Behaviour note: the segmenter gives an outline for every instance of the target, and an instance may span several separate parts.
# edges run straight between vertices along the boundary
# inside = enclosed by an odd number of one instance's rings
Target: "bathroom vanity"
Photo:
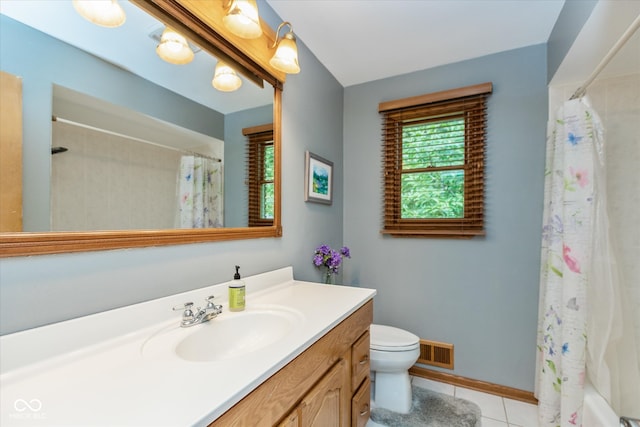
[[[256,389],[212,424],[217,427],[237,425],[291,426],[364,426],[369,417],[369,343],[368,328],[372,319],[372,302],[370,301],[331,330],[319,340]]]
[[[342,286],[330,286],[293,280],[293,270],[289,267],[244,278],[247,288],[247,310],[238,313],[228,311],[226,284],[220,284],[139,304],[0,337],[0,424],[4,426],[41,425],[229,426],[236,425],[284,426],[322,425],[363,426],[369,417],[369,345],[368,330],[372,320],[374,290]],[[222,313],[208,322],[181,328],[181,313],[172,309],[191,301],[198,308],[212,295],[223,308]]]

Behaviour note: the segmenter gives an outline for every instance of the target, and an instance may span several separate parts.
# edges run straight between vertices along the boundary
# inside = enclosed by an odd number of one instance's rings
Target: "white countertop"
[[[205,426],[214,420],[374,296],[376,290],[352,287],[324,285],[293,280],[292,268],[287,268],[245,278],[247,288],[247,312],[278,306],[296,314],[295,327],[275,343],[235,358],[209,362],[192,362],[181,359],[169,348],[165,355],[141,351],[148,339],[158,332],[176,329],[184,331],[215,326],[215,322],[237,314],[228,311],[225,283],[89,316],[0,337],[0,423],[3,427],[29,425],[58,426]],[[173,312],[170,308],[192,300],[196,306],[204,306],[204,299],[211,294],[219,296],[224,308],[223,315],[207,323],[186,328],[179,328],[181,312]]]

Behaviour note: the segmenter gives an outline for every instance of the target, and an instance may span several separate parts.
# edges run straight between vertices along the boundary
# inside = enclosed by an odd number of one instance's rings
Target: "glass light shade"
[[[186,64],[192,61],[194,57],[194,53],[188,44],[186,38],[173,30],[167,27],[162,34],[160,42],[156,49],[157,54],[164,60],[173,64]]]
[[[298,61],[298,54],[296,40],[292,33],[290,32],[283,37],[278,44],[274,55],[270,60],[270,64],[277,69],[288,74],[296,74],[300,72],[300,67]]]
[[[231,4],[227,13],[223,18],[224,25],[234,34],[242,38],[249,39],[259,38],[262,34],[262,31],[256,0],[231,0]]]
[[[215,68],[214,77],[212,81],[213,87],[221,91],[228,92],[235,91],[242,85],[242,81],[237,74],[232,68],[222,61],[218,61],[218,62]]]
[[[118,0],[73,0],[73,5],[76,11],[84,18],[97,25],[110,28],[121,26],[125,22],[126,18],[125,12],[117,1]]]

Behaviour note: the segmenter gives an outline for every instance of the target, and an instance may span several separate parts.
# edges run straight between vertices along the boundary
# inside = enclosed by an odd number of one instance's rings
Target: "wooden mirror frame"
[[[259,85],[265,80],[274,87],[274,176],[275,182],[274,220],[272,226],[235,228],[101,231],[83,232],[22,232],[0,233],[0,257],[7,257],[94,251],[129,248],[173,245],[273,237],[282,237],[281,214],[281,106],[282,92],[285,75],[268,65],[270,51],[275,35],[272,29],[263,23],[264,34],[260,39],[250,40],[238,39],[222,27],[222,2],[205,2],[189,0],[131,0],[137,5],[161,21],[173,27],[202,48],[218,58],[233,64],[237,71]],[[203,10],[203,4],[214,10]]]

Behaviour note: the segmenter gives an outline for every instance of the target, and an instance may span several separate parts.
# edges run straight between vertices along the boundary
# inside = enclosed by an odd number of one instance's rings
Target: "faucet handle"
[[[222,313],[222,305],[215,304],[213,301],[215,297],[212,295],[208,297],[207,297],[205,301],[207,302],[207,305],[205,306],[205,310],[212,310],[218,314]]]
[[[173,310],[176,311],[184,310],[182,314],[181,326],[184,327],[190,326],[196,323],[197,319],[192,310],[193,302],[186,302],[181,306],[177,306],[173,307]]]
[[[194,312],[193,314],[192,308],[194,304],[193,302],[187,302],[182,305],[177,306],[173,307],[173,310],[176,311],[184,310],[183,315],[183,319],[189,319],[194,317]]]
[[[174,311],[185,310],[189,310],[193,307],[194,303],[192,302],[187,302],[183,304],[176,306],[172,308]]]

